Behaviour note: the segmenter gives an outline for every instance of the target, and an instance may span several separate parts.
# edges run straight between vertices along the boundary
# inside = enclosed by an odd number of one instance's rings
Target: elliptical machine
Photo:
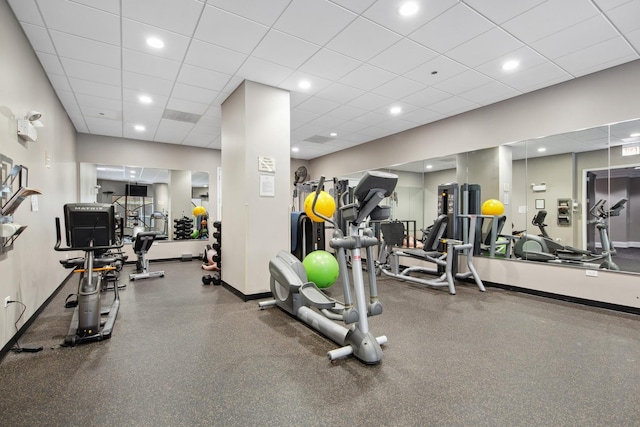
[[[600,255],[605,260],[601,263],[600,268],[619,271],[618,265],[612,260],[612,256],[616,254],[616,250],[608,235],[608,222],[610,217],[614,216],[618,216],[628,200],[627,198],[622,198],[608,210],[605,209],[606,200],[601,199],[589,210],[590,214],[596,218],[589,222],[595,223],[595,227],[599,232],[602,247],[602,251]]]
[[[261,309],[276,305],[343,347],[327,352],[329,360],[334,360],[352,354],[366,364],[378,364],[382,357],[381,345],[387,342],[387,336],[375,337],[369,330],[367,317],[382,314],[382,306],[378,299],[373,248],[378,245],[378,239],[374,237],[372,230],[366,227],[360,235],[360,225],[369,217],[373,220],[383,220],[389,218],[390,208],[378,205],[394,191],[398,179],[397,175],[383,172],[367,171],[354,190],[355,202],[338,208],[348,224],[348,236],[344,234],[332,219],[323,216],[316,211],[315,206],[324,182],[324,176],[320,179],[311,210],[316,215],[335,226],[330,245],[336,252],[344,294],[344,304],[327,296],[312,282],[308,282],[303,264],[288,251],[280,251],[269,263],[271,291],[275,299],[258,303]],[[361,251],[364,247],[366,251],[366,260],[369,283],[369,303],[366,302],[362,266]],[[353,299],[347,264],[347,250],[350,250],[355,298],[355,306]],[[343,326],[333,321],[341,321],[350,327]]]

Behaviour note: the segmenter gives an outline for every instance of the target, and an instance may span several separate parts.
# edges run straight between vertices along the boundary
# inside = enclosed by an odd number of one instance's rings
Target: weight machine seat
[[[147,253],[150,249],[152,245],[155,240],[158,233],[154,231],[147,232],[139,232],[136,236],[134,242],[134,252],[137,254]]]

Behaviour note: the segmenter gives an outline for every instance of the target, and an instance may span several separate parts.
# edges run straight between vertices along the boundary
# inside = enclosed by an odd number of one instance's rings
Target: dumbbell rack
[[[174,240],[186,240],[192,238],[193,220],[185,216],[178,219],[174,219]]]
[[[215,240],[212,245],[213,249],[217,252],[213,259],[217,264],[220,269],[219,274],[214,276],[214,278],[218,283],[213,284],[219,285],[221,281],[221,271],[222,267],[221,258],[222,251],[221,244],[221,221],[216,221],[212,223],[215,231],[211,234]]]

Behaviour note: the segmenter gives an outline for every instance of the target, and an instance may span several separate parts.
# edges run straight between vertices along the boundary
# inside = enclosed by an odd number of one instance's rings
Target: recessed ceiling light
[[[409,1],[401,5],[398,11],[399,15],[407,17],[416,14],[419,8],[417,3],[413,1]]]
[[[510,60],[503,63],[502,68],[505,71],[510,71],[514,70],[519,67],[519,61],[515,60]]]
[[[336,137],[338,134],[335,132],[331,132],[333,133],[330,133],[331,138],[332,137]]]
[[[293,152],[298,152],[299,150],[299,148],[298,147],[294,147],[290,150]]]
[[[539,152],[545,152],[546,150],[546,148],[545,147],[541,147],[536,150]]]
[[[144,95],[142,95],[138,98],[141,103],[148,104],[152,103],[152,99],[150,96]]]
[[[393,106],[395,107],[391,107],[390,110],[389,110],[392,115],[397,115],[401,113],[402,112],[402,108],[398,106]]]
[[[164,47],[164,42],[160,39],[156,37],[150,37],[146,39],[147,46],[148,45],[154,48],[159,49]]]
[[[145,126],[141,125],[136,125],[135,124],[134,129],[137,131],[141,132],[145,130],[146,130]]]
[[[629,134],[631,135],[629,136],[633,138],[637,137],[640,137],[640,132],[636,133]]]
[[[426,169],[432,169],[433,167],[433,165],[429,165],[431,164],[427,165],[426,164]]]
[[[305,80],[299,82],[298,87],[302,89],[308,89],[311,87],[311,83],[309,81]]]

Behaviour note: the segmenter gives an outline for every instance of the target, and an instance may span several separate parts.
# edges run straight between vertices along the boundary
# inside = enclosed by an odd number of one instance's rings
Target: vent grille
[[[319,135],[315,135],[305,139],[304,141],[321,144],[325,143],[334,139],[332,138]]]
[[[194,123],[194,124],[198,122],[202,116],[197,114],[190,113],[173,110],[165,109],[162,118],[170,120],[178,121],[183,122]]]

